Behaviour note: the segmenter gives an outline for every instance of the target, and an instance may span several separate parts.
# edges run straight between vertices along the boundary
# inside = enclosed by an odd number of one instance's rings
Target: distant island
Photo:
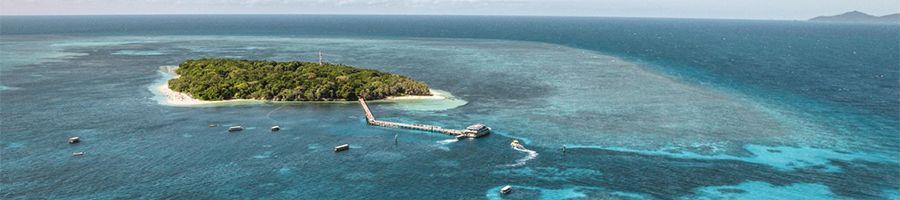
[[[875,16],[867,14],[862,12],[856,11],[851,11],[843,14],[831,16],[821,16],[810,19],[808,21],[825,22],[853,23],[887,23],[900,24],[900,13],[881,16]]]
[[[419,96],[432,96],[428,85],[401,75],[388,73],[375,70],[355,68],[347,65],[296,61],[282,62],[259,60],[220,59],[197,59],[184,61],[175,71],[177,77],[168,81],[168,88],[174,91],[188,94],[195,99],[210,101],[243,99],[281,101],[318,101],[355,100],[361,97],[368,99],[383,99],[388,97],[414,95]]]

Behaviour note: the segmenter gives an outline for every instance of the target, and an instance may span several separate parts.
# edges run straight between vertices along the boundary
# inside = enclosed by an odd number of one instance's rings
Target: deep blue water
[[[1,195],[5,198],[360,198],[387,199],[431,198],[450,199],[496,198],[495,189],[509,183],[522,189],[502,198],[607,198],[664,199],[693,198],[782,199],[898,199],[900,136],[900,25],[862,25],[777,21],[545,17],[420,16],[140,16],[0,17],[0,139]],[[469,102],[450,110],[422,111],[391,103],[373,105],[376,113],[393,120],[457,127],[483,121],[497,131],[488,138],[444,144],[446,136],[365,126],[357,104],[265,104],[188,108],[159,105],[147,88],[159,81],[158,67],[197,57],[229,57],[284,60],[299,59],[314,60],[316,51],[324,51],[328,60],[409,75]],[[540,155],[517,166],[516,162],[529,154],[508,148],[512,138],[523,140]],[[234,135],[206,125],[211,123],[226,125],[239,124],[255,128]],[[355,149],[341,154],[330,153],[330,146],[349,142]],[[65,137],[79,135],[86,141],[77,145],[64,144]],[[274,135],[265,129],[274,123],[286,129]],[[71,158],[72,151],[87,151],[85,157]],[[393,145],[393,135],[400,135],[400,144]],[[570,147],[564,155],[559,149],[563,145]]]

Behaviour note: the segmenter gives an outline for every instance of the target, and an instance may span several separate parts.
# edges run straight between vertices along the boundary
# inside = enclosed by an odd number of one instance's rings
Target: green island
[[[281,62],[261,60],[221,59],[206,58],[187,60],[181,63],[175,72],[179,77],[168,81],[169,88],[175,91],[189,94],[194,98],[201,100],[216,100],[249,99],[281,101],[315,101],[356,100],[360,97],[367,99],[381,99],[393,96],[420,95],[431,95],[428,85],[422,82],[411,79],[405,76],[368,69],[362,69],[340,64],[322,63],[295,61]]]

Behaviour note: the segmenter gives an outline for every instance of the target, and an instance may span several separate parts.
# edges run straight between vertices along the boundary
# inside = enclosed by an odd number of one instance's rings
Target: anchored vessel
[[[337,152],[348,150],[350,149],[349,144],[344,144],[336,146],[334,151]]]
[[[378,120],[377,120],[370,110],[364,98],[360,98],[358,100],[366,115],[367,123],[370,125],[395,128],[401,128],[418,130],[443,133],[456,136],[458,139],[464,137],[475,138],[490,134],[491,128],[479,123],[468,126],[465,130],[450,129],[437,126],[422,124],[410,124]]]
[[[510,193],[512,191],[512,187],[509,185],[505,185],[507,186],[502,187],[499,192],[504,195]]]
[[[228,130],[229,132],[242,131],[244,128],[241,126],[231,126],[233,127],[229,127]]]
[[[68,139],[68,143],[71,144],[79,143],[80,142],[80,138],[78,137],[71,137]]]

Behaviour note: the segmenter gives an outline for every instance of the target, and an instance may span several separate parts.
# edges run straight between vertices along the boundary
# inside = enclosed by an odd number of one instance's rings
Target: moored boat
[[[510,193],[512,191],[512,187],[509,185],[505,185],[507,186],[502,187],[499,192],[504,195]]]
[[[348,150],[350,149],[349,144],[342,144],[335,147],[335,152],[338,152]]]
[[[80,142],[80,138],[78,137],[71,137],[68,139],[68,143],[71,144],[79,143]]]
[[[464,134],[469,136],[470,137],[474,138],[481,137],[485,135],[490,134],[492,129],[483,124],[479,123],[468,126],[464,131]]]
[[[84,152],[75,152],[71,155],[76,156],[82,156],[86,153]]]
[[[233,127],[229,127],[228,130],[229,132],[242,131],[244,128],[241,126],[231,126]]]
[[[469,137],[468,135],[457,135],[454,137],[458,140],[462,140]]]

